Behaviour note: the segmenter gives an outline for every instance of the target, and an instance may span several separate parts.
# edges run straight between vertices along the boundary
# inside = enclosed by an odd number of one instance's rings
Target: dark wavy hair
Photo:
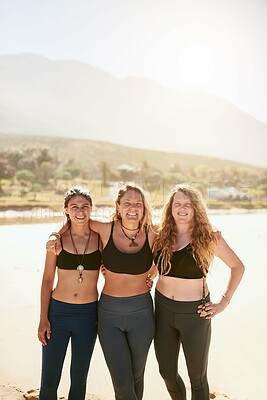
[[[64,213],[67,219],[67,222],[70,223],[70,219],[68,214],[65,212],[65,208],[67,207],[70,200],[71,199],[74,197],[79,196],[83,196],[89,203],[91,207],[93,204],[91,194],[89,190],[85,188],[77,186],[72,186],[74,187],[69,188],[65,194],[63,203],[63,207]]]

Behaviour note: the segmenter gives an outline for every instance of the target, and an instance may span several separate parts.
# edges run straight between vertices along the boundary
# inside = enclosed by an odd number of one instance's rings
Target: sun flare
[[[201,87],[205,85],[213,79],[215,70],[215,58],[213,52],[207,46],[200,44],[196,44],[192,43],[182,48],[177,56],[177,66],[179,70],[180,74],[180,78],[184,85],[190,88],[197,87],[195,86]]]

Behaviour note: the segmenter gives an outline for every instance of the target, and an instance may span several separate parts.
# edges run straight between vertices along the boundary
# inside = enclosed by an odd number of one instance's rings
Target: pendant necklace
[[[84,257],[88,247],[90,239],[91,233],[91,228],[89,231],[88,239],[87,239],[84,251],[82,257],[81,261],[76,246],[74,242],[74,240],[72,236],[71,229],[70,230],[70,235],[73,247],[74,250],[77,256],[77,257],[79,264],[77,267],[77,269],[79,272],[79,280],[78,278],[79,283],[81,283],[83,282],[83,278],[82,276],[84,268],[84,266],[82,265]]]
[[[121,229],[126,238],[127,238],[132,242],[129,245],[129,247],[134,247],[138,246],[138,243],[135,242],[135,240],[140,230],[140,226],[138,226],[138,228],[133,229],[129,229],[123,226],[122,221],[121,223]],[[131,237],[127,235],[124,229],[124,228],[129,230],[132,231],[136,231],[137,229],[137,232],[133,235]]]

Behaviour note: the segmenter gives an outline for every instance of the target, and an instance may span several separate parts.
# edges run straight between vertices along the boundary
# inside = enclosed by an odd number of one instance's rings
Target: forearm
[[[227,286],[225,290],[222,295],[222,300],[228,302],[229,304],[242,278],[245,269],[243,264],[242,264],[239,266],[231,269],[230,276]]]

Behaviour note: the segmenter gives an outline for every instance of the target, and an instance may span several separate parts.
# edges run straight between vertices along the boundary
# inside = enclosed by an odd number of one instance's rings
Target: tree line
[[[233,187],[246,194],[248,198],[267,198],[267,169],[250,168],[246,166],[230,165],[209,166],[204,164],[188,166],[184,166],[178,162],[166,165],[163,171],[153,165],[149,161],[145,160],[138,164],[123,163],[112,166],[107,159],[103,160],[99,159],[92,164],[88,163],[82,165],[78,159],[59,157],[58,152],[46,145],[30,143],[19,147],[11,147],[0,151],[0,196],[8,195],[11,187],[18,186],[22,197],[30,191],[37,192],[49,187],[60,187],[54,182],[72,182],[76,180],[91,180],[93,170],[94,179],[100,180],[103,186],[107,186],[114,182],[133,181],[145,186],[150,190],[156,189],[161,185],[165,191],[174,184],[180,182],[192,183],[205,193],[212,188],[222,188]]]

